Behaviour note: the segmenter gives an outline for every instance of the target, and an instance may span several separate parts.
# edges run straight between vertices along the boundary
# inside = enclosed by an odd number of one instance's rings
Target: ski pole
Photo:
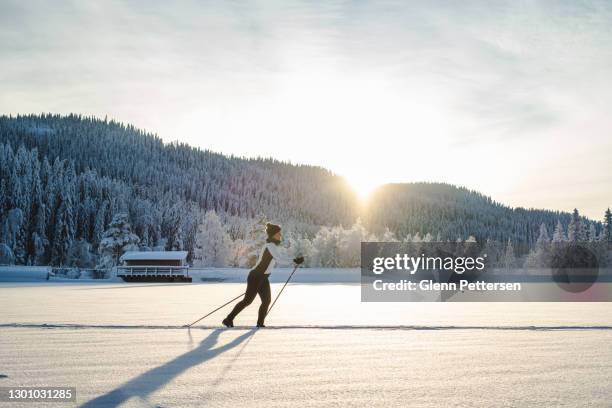
[[[207,317],[224,307],[229,304],[241,297],[245,295],[245,293],[242,294],[232,299],[226,303],[210,312],[192,323],[184,326],[184,327],[188,328],[192,326]]]
[[[266,314],[266,318],[274,306],[276,302],[291,279],[294,274],[299,266],[297,263],[292,272],[285,283],[271,305]]]

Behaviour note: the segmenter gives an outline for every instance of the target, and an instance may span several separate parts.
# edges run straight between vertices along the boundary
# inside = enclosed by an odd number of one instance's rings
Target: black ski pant
[[[252,303],[256,295],[259,295],[262,303],[259,308],[258,319],[257,324],[263,325],[271,300],[271,290],[268,275],[251,271],[248,276],[246,293],[243,299],[238,303],[235,306],[228,317],[231,321],[245,308]]]

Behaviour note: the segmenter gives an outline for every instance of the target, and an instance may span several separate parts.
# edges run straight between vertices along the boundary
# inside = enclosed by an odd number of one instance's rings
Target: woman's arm
[[[293,263],[293,259],[287,255],[285,250],[273,243],[268,243],[267,248],[274,259],[277,263],[287,265]]]

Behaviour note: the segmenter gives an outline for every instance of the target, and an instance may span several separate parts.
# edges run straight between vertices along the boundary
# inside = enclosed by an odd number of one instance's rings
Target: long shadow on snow
[[[150,370],[138,376],[109,392],[85,403],[81,407],[91,408],[96,407],[116,406],[123,403],[132,397],[136,396],[146,400],[148,396],[191,367],[204,363],[233,348],[248,339],[255,333],[256,329],[252,329],[241,335],[223,346],[213,348],[216,344],[220,334],[225,329],[215,329],[212,333],[201,342],[199,346],[188,352],[183,354],[168,362],[160,366]]]

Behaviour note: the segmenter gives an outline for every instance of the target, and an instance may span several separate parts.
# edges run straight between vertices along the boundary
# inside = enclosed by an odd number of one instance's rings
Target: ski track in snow
[[[585,330],[612,330],[612,326],[468,326],[444,326],[384,325],[283,325],[281,326],[267,326],[266,328],[257,330],[289,330],[296,329],[303,330],[307,329],[322,330],[434,330],[493,330],[516,331],[528,330],[531,331],[562,331]],[[105,325],[61,323],[48,324],[44,323],[37,324],[29,323],[7,323],[0,324],[0,328],[24,328],[47,329],[101,329],[120,330],[124,329],[139,330],[212,330],[216,329],[231,330],[247,330],[254,328],[251,326],[235,326],[230,329],[217,326],[209,326],[199,325],[190,327],[177,325]]]

